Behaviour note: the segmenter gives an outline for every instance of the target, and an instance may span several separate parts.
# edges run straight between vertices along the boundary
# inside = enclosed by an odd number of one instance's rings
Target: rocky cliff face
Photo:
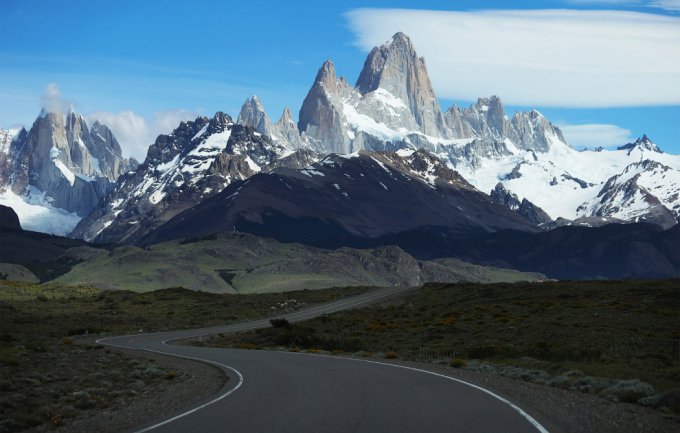
[[[351,93],[352,90],[346,80],[338,80],[335,71],[335,67],[332,61],[327,60],[319,70],[313,85],[303,102],[299,115],[298,129],[307,136],[321,153],[348,153],[352,152],[351,138],[348,134],[343,112],[342,101],[343,94]]]
[[[435,137],[447,137],[451,135],[446,124],[438,101],[428,75],[424,59],[418,56],[409,38],[405,34],[398,32],[386,43],[379,47],[375,47],[368,56],[356,84],[356,89],[364,96],[381,89],[404,104],[407,108],[410,115],[404,119],[408,125],[403,123],[399,125]]]
[[[15,211],[10,207],[0,205],[0,229],[15,229],[17,230],[21,229],[19,218]]]

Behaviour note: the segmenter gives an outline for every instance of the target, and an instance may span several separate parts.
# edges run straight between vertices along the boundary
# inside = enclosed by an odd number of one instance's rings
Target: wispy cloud
[[[158,112],[153,115],[152,119],[148,120],[144,117],[128,110],[115,113],[102,111],[90,113],[84,116],[89,124],[97,120],[108,126],[120,143],[125,155],[132,155],[140,162],[144,160],[149,146],[153,143],[158,135],[169,133],[178,126],[180,122],[194,119],[201,114],[199,113],[179,109]]]
[[[358,46],[367,51],[385,41],[397,31],[403,31],[411,37],[418,53],[426,59],[431,78],[439,97],[450,99],[473,100],[482,95],[499,94],[508,104],[571,107],[606,107],[680,104],[680,22],[680,18],[645,13],[617,11],[545,10],[497,10],[462,12],[393,9],[355,9],[346,14]]]
[[[575,4],[581,4],[596,5],[600,4],[612,7],[618,6],[623,7],[629,7],[633,6],[638,7],[647,7],[661,9],[676,12],[680,12],[680,0],[567,0],[568,3]]]
[[[62,97],[58,85],[55,83],[49,83],[45,88],[41,97],[41,104],[43,109],[48,112],[66,112],[73,104]]]
[[[576,148],[589,147],[591,148],[600,146],[607,147],[619,146],[636,140],[631,135],[631,131],[613,124],[586,124],[574,125],[562,123],[558,125],[563,132],[568,142]]]

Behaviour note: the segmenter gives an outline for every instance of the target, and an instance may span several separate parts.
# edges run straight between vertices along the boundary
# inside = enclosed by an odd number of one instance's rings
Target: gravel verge
[[[150,387],[132,398],[125,403],[113,406],[104,411],[88,414],[87,418],[80,418],[56,429],[35,429],[30,431],[55,431],[61,433],[89,433],[93,432],[108,433],[127,431],[135,431],[137,427],[155,420],[161,420],[177,413],[182,409],[188,408],[204,401],[223,387],[227,379],[221,370],[205,363],[148,352],[116,348],[115,350],[122,352],[130,356],[144,358],[151,360],[162,368],[166,368],[177,371],[182,377],[182,381],[165,381],[161,387]]]

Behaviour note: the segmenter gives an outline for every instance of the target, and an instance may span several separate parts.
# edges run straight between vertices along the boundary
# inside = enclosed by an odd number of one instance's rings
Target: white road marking
[[[182,358],[220,366],[232,371],[238,376],[239,380],[236,386],[215,398],[203,404],[151,426],[135,431],[135,433],[144,433],[175,421],[181,418],[196,412],[225,398],[233,393],[241,387],[245,381],[243,375],[236,369],[227,365],[214,361],[205,359],[149,349],[142,349],[112,344],[103,342],[104,339],[98,339],[96,343],[106,344],[110,346],[156,353],[174,357]],[[162,342],[165,344],[167,340]]]
[[[300,352],[283,352],[295,355],[304,355],[321,357],[325,357],[333,359],[341,359],[358,362],[362,362],[405,369],[419,372],[443,378],[463,384],[483,392],[508,405],[523,417],[541,433],[548,433],[550,432],[534,418],[522,409],[507,399],[483,387],[455,378],[442,374],[418,368],[369,360],[334,356],[320,354],[316,354]]]

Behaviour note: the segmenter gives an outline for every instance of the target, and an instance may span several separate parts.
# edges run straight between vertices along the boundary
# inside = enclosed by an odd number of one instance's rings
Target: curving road
[[[123,336],[100,339],[99,343],[112,346],[149,351],[203,361],[221,368],[230,379],[219,393],[200,404],[165,420],[154,420],[136,432],[233,432],[240,433],[289,432],[293,433],[322,432],[334,433],[365,432],[375,433],[418,432],[548,433],[547,429],[514,404],[490,391],[462,381],[427,371],[364,360],[284,352],[206,348],[167,344],[169,341],[218,333],[230,333],[270,326],[267,319],[230,325],[199,329]],[[294,312],[285,316],[291,322],[304,320],[375,301],[408,290],[404,288],[387,288]]]

